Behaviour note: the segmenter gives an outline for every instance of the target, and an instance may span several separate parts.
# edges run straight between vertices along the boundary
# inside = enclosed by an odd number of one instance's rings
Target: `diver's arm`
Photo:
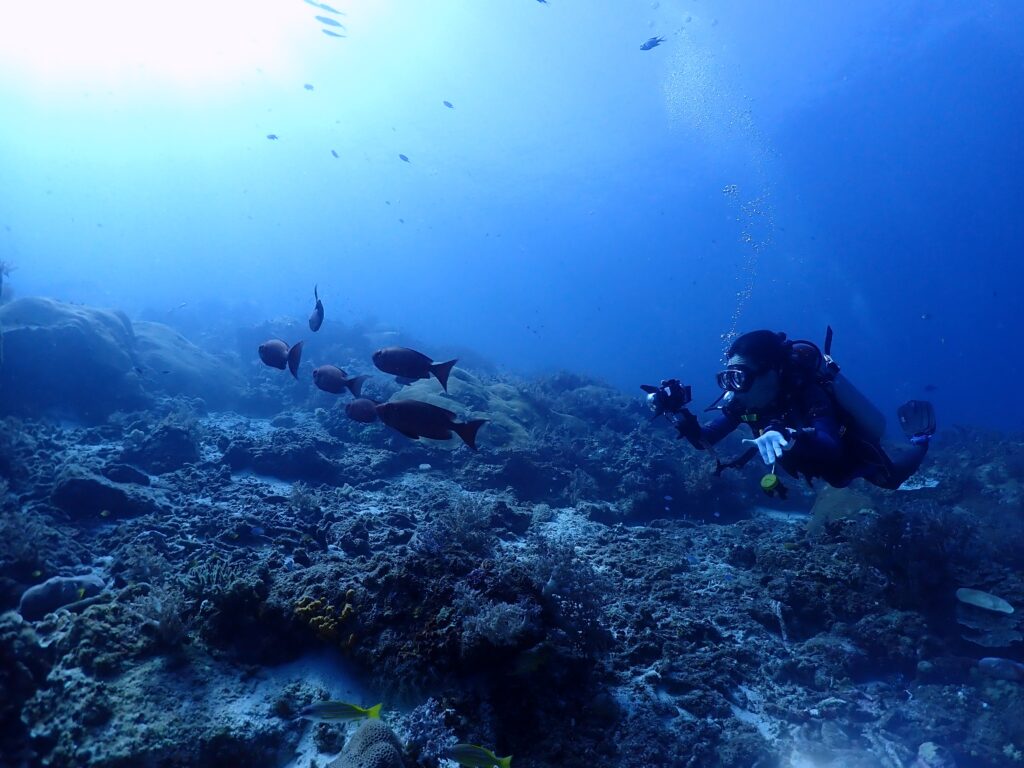
[[[687,439],[696,449],[703,450],[717,443],[736,428],[740,423],[740,419],[725,412],[720,412],[718,416],[704,426],[700,425],[695,415],[684,407],[672,420],[679,434],[678,437]]]
[[[801,429],[790,431],[790,435],[794,438],[792,453],[798,457],[811,457],[820,462],[838,462],[842,455],[840,436],[840,428],[835,416],[830,414],[817,417],[812,422],[813,426]],[[784,427],[781,433],[788,434]]]

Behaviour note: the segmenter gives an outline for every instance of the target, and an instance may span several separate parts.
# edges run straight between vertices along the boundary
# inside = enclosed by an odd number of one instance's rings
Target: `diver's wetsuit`
[[[789,437],[786,428],[796,429],[792,447],[783,454],[779,464],[792,476],[804,475],[808,481],[820,477],[833,487],[845,487],[856,478],[862,478],[881,488],[896,489],[918,469],[927,451],[927,442],[913,447],[894,461],[887,456],[879,443],[859,435],[855,426],[844,423],[832,397],[819,381],[811,380],[801,384],[783,384],[781,393],[772,404],[758,411],[745,411],[735,403],[726,404],[715,419],[703,426],[687,410],[676,423],[677,429],[694,447],[703,450],[717,443],[745,421],[755,437],[774,429]]]

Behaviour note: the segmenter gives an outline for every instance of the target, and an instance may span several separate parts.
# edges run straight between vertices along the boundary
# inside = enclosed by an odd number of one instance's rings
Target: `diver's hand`
[[[679,412],[671,415],[670,418],[677,431],[677,439],[682,438],[686,438],[692,442],[701,440],[701,430],[700,425],[695,415],[686,408],[682,407]]]
[[[765,465],[771,465],[781,458],[784,452],[792,447],[793,441],[778,431],[770,430],[755,439],[744,439],[743,443],[754,444],[758,449]],[[786,431],[792,434],[792,430]]]

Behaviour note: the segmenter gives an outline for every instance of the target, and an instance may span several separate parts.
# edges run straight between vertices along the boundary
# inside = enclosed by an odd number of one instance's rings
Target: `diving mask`
[[[717,374],[716,379],[719,387],[727,392],[744,393],[750,390],[760,372],[756,371],[748,365],[731,365]]]

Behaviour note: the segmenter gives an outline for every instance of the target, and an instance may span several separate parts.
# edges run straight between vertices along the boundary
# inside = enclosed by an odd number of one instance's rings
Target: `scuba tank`
[[[817,377],[818,381],[830,392],[839,408],[848,418],[844,426],[855,428],[859,435],[874,442],[880,442],[885,432],[886,420],[882,412],[844,375],[840,372],[840,368],[830,355],[833,331],[828,325],[823,350],[812,342],[800,340],[792,342],[792,360],[796,367]]]

